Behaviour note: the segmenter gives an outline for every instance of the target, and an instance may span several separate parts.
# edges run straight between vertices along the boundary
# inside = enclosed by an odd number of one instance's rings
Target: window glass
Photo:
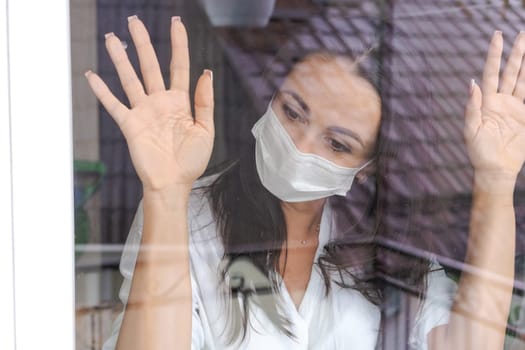
[[[169,343],[171,333],[199,349],[273,346],[277,348],[344,349],[353,346],[365,349],[425,349],[431,345],[465,348],[504,344],[506,349],[521,349],[525,322],[523,307],[524,260],[523,221],[525,180],[520,172],[524,157],[525,34],[519,34],[525,15],[523,3],[506,1],[472,2],[301,0],[170,0],[142,1],[121,0],[71,1],[71,35],[74,145],[76,349],[113,349],[118,343],[154,346],[156,337]],[[189,72],[185,42],[188,37]]]

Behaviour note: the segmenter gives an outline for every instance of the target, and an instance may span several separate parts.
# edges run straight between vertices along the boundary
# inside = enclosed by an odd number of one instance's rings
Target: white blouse
[[[324,281],[317,263],[313,267],[309,282],[302,301],[297,310],[283,282],[280,291],[281,304],[292,325],[292,331],[296,338],[290,338],[278,330],[267,317],[263,310],[252,304],[250,308],[251,315],[245,340],[241,343],[227,344],[228,323],[225,300],[228,296],[220,286],[220,266],[223,254],[223,247],[213,217],[210,205],[202,190],[194,189],[189,201],[190,258],[192,285],[193,312],[192,321],[192,350],[247,349],[295,350],[304,349],[337,349],[374,350],[378,344],[378,340],[381,314],[379,307],[371,303],[356,290],[340,287],[332,282],[330,292],[326,296]],[[429,331],[433,328],[447,323],[456,287],[455,283],[444,275],[443,270],[429,273],[427,296],[419,309],[414,327],[410,334],[410,346],[414,349],[427,349],[426,338]],[[120,270],[124,279],[119,295],[125,307],[129,296],[132,278],[140,244],[143,225],[143,213],[141,200],[124,248],[120,264]],[[319,243],[314,262],[319,257],[325,244],[330,240],[332,221],[332,208],[327,200],[322,215],[319,236]],[[104,343],[103,350],[115,349],[124,311],[115,320],[110,338]],[[195,188],[209,183],[210,179],[206,178],[196,182]]]

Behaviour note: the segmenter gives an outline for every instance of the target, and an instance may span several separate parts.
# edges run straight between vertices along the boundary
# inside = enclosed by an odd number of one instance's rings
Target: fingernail
[[[502,31],[498,30],[497,29],[494,33],[495,35],[502,36]]]
[[[107,33],[103,36],[105,36],[105,39],[109,39],[107,38],[114,36],[114,33],[112,32],[108,32],[110,33]]]
[[[179,16],[172,16],[171,21],[174,22],[178,21],[179,22],[181,21],[181,17]]]
[[[211,81],[213,81],[213,72],[211,70],[207,69],[205,69],[204,72],[204,74],[208,75]]]
[[[138,18],[137,15],[133,15],[131,16],[130,16],[127,18],[128,22],[132,22],[131,21],[136,19]]]
[[[472,95],[474,90],[475,85],[476,83],[475,84],[475,79],[472,78],[470,82],[470,95]]]
[[[84,74],[86,78],[90,76],[89,75],[93,74],[92,73],[92,71],[91,70],[87,70]]]

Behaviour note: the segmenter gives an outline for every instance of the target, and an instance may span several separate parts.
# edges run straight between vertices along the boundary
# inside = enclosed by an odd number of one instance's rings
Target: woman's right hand
[[[170,89],[165,88],[158,61],[145,26],[135,15],[128,19],[129,30],[138,54],[142,74],[145,84],[144,88],[129,60],[120,40],[112,33],[106,35],[106,48],[115,66],[122,85],[132,107],[127,107],[116,98],[98,75],[90,71],[85,74],[94,93],[118,125],[126,138],[133,164],[145,190],[158,191],[181,186],[189,190],[194,182],[206,170],[211,154],[214,140],[212,71],[205,70],[198,80],[195,92],[195,120],[192,116],[189,93],[189,61],[187,33],[179,17],[172,17],[171,32],[172,56],[170,67]]]

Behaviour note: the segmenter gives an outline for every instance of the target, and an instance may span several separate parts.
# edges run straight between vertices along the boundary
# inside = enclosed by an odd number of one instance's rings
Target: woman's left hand
[[[503,48],[503,40],[501,32],[495,32],[491,41],[484,69],[481,89],[473,80],[472,83],[469,101],[466,108],[464,133],[468,154],[476,173],[490,174],[490,175],[516,177],[525,160],[525,63],[523,59],[525,52],[525,33],[521,32],[516,38],[510,56],[506,65],[500,82],[500,67]]]

